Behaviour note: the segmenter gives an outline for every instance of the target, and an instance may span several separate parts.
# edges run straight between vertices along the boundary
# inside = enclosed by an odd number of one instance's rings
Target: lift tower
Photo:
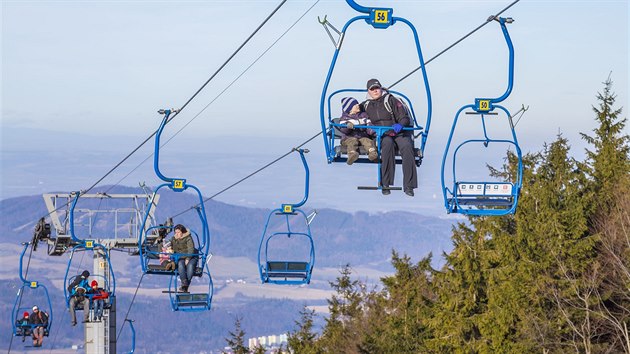
[[[61,194],[44,194],[43,198],[49,213],[52,225],[45,223],[43,219],[37,225],[33,241],[35,245],[40,241],[47,242],[49,256],[60,256],[72,252],[68,268],[77,247],[93,251],[91,278],[97,279],[102,287],[102,282],[115,286],[115,277],[112,273],[110,253],[112,249],[126,251],[131,255],[138,255],[138,243],[141,233],[142,221],[149,203],[157,205],[160,196],[156,194],[107,194],[103,193],[83,194],[80,197],[86,207],[74,209],[74,228],[81,231],[77,236],[83,241],[77,242],[70,233],[71,206],[77,194]],[[97,354],[116,354],[116,297],[114,293],[106,302],[102,320],[84,323],[84,347],[86,353]],[[144,228],[149,229],[156,223],[152,211]],[[96,244],[103,246],[96,248],[92,246]],[[81,269],[89,269],[89,264]]]

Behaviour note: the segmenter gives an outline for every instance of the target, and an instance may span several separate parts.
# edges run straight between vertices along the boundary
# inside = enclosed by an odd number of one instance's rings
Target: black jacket
[[[398,99],[385,91],[383,91],[383,95],[379,98],[375,100],[367,100],[360,104],[361,111],[366,112],[369,118],[374,126],[391,126],[396,123],[398,123],[404,126],[410,126],[410,118],[408,115],[406,110]],[[392,114],[388,111],[385,105],[385,97],[387,97],[389,105],[392,107]]]
[[[40,309],[36,315],[34,312],[30,314],[29,319],[29,323],[33,325],[44,325],[44,326],[48,324],[48,315]]]

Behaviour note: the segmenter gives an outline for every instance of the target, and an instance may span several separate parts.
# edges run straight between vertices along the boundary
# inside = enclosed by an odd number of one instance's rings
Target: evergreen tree
[[[237,316],[235,319],[235,327],[234,331],[229,332],[230,337],[226,339],[227,344],[231,349],[234,354],[249,354],[249,349],[245,346],[244,341],[245,333],[241,326],[241,318]]]
[[[487,308],[479,317],[479,326],[481,334],[484,339],[483,347],[486,352],[533,352],[535,344],[523,335],[523,318],[530,313],[531,300],[529,296],[533,277],[537,274],[532,268],[529,242],[532,236],[517,232],[521,216],[532,204],[532,186],[535,182],[536,168],[540,162],[541,154],[524,154],[522,161],[523,167],[522,187],[516,214],[499,217],[476,218],[471,222],[477,232],[485,236],[483,259],[487,274]],[[500,170],[491,169],[491,175],[514,182],[519,159],[514,153],[508,152],[506,163]]]
[[[616,97],[612,90],[612,81],[609,77],[604,83],[604,92],[597,95],[599,106],[593,108],[599,126],[593,130],[595,136],[581,135],[594,149],[587,151],[586,169],[590,175],[588,186],[592,196],[590,219],[591,230],[597,239],[598,257],[588,272],[581,276],[580,283],[590,285],[587,289],[592,295],[592,305],[587,307],[592,313],[590,319],[596,329],[593,340],[589,342],[593,351],[606,351],[630,352],[630,336],[628,328],[630,321],[630,296],[627,289],[630,282],[630,248],[628,240],[630,241],[628,209],[630,205],[630,176],[629,135],[623,133],[626,122],[626,118],[620,119],[621,108],[615,110],[614,105]]]
[[[586,351],[585,345],[577,341],[578,336],[583,336],[587,343],[592,328],[588,327],[589,310],[569,305],[576,302],[585,289],[576,279],[592,266],[595,255],[595,240],[588,234],[588,212],[589,206],[585,188],[585,175],[578,162],[569,156],[570,146],[565,138],[558,136],[557,140],[544,148],[540,162],[535,171],[527,196],[523,198],[523,207],[517,214],[517,238],[525,241],[519,251],[523,258],[519,265],[525,273],[526,277],[522,279],[524,294],[530,304],[524,314],[522,330],[524,335],[530,343],[537,343],[540,350],[565,351],[569,348],[579,348]]]
[[[612,82],[609,78],[605,83],[604,91],[597,96],[599,104],[595,111],[598,124],[593,136],[581,135],[594,149],[587,151],[587,161],[581,162],[571,157],[569,141],[560,135],[540,152],[523,156],[523,185],[516,214],[499,217],[470,217],[467,223],[459,223],[453,230],[453,251],[444,255],[446,264],[439,272],[430,268],[430,256],[414,265],[408,257],[401,257],[394,251],[392,258],[395,274],[382,279],[383,291],[367,293],[361,283],[351,281],[349,267],[344,268],[336,283],[330,284],[337,291],[329,302],[330,314],[321,338],[316,343],[323,352],[364,353],[407,353],[426,352],[471,353],[523,353],[527,352],[564,353],[630,352],[630,225],[630,160],[629,135],[622,133],[627,119],[620,119],[621,109],[614,109],[615,95],[611,92]],[[489,168],[493,177],[515,182],[518,160],[516,154],[508,152],[505,165],[500,169]]]
[[[355,353],[358,351],[358,345],[361,339],[359,329],[366,323],[363,323],[362,301],[365,288],[365,284],[350,278],[351,270],[349,265],[346,265],[340,270],[341,276],[336,278],[336,282],[330,282],[330,286],[335,290],[335,294],[328,300],[328,306],[330,314],[326,320],[326,324],[321,337],[318,342],[319,347],[323,352],[330,353],[334,352]]]
[[[260,344],[258,344],[253,348],[252,349],[252,353],[255,354],[264,354],[266,353],[266,349]]]
[[[450,254],[443,254],[447,262],[441,271],[434,274],[434,283],[437,299],[434,309],[434,315],[430,321],[430,326],[435,336],[429,341],[429,350],[439,352],[462,352],[466,351],[475,352],[479,351],[482,340],[478,320],[479,315],[485,311],[486,305],[486,276],[482,256],[485,239],[464,223],[459,223],[453,230],[453,238],[454,248]]]
[[[287,345],[288,349],[294,353],[315,354],[320,352],[315,345],[316,334],[313,331],[313,319],[315,315],[315,311],[305,306],[300,312],[301,317],[299,321],[295,321],[296,326],[299,328],[294,332],[289,332],[288,337],[288,343]]]
[[[426,351],[425,341],[430,337],[430,332],[427,326],[427,320],[431,314],[431,304],[434,299],[430,277],[433,270],[430,265],[431,255],[423,259],[417,264],[412,264],[409,256],[400,257],[397,252],[392,251],[392,264],[395,269],[395,274],[381,279],[384,286],[383,292],[371,294],[366,301],[367,323],[372,324],[366,329],[360,348],[361,353],[417,353]]]
[[[628,185],[619,185],[630,173],[630,137],[623,133],[627,119],[619,117],[623,108],[614,108],[616,96],[612,91],[612,81],[610,77],[604,82],[604,91],[597,94],[598,107],[593,107],[598,125],[592,136],[582,133],[582,138],[588,143],[593,146],[593,150],[586,149],[588,171],[592,178],[591,191],[594,199],[593,208],[601,213],[606,214],[610,208],[610,204],[615,194],[629,192]]]

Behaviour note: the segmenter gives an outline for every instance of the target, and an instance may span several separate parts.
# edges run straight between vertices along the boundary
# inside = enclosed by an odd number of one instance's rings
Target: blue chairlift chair
[[[315,259],[315,253],[313,240],[310,229],[310,218],[299,208],[305,204],[308,198],[309,186],[309,169],[304,154],[309,150],[298,149],[305,171],[305,193],[301,202],[293,204],[282,204],[280,208],[272,210],[267,219],[259,246],[258,253],[258,261],[260,278],[262,283],[266,283],[290,285],[309,284],[311,277]],[[293,255],[288,255],[287,250],[300,248],[301,246],[305,254]],[[271,219],[281,219],[280,224],[272,228]],[[272,254],[271,250],[277,247],[275,242],[281,246],[281,250],[276,250]],[[301,229],[295,225],[304,223]],[[296,259],[291,257],[301,257]]]
[[[164,182],[156,188],[146,210],[141,229],[141,233],[138,243],[139,252],[142,271],[146,274],[170,275],[169,288],[170,299],[173,311],[198,311],[210,309],[213,292],[213,284],[207,263],[209,259],[210,235],[203,197],[200,190],[183,178],[173,178],[167,177],[161,173],[159,166],[160,138],[165,126],[168,122],[170,115],[175,112],[171,110],[162,110],[158,112],[164,116],[155,137],[154,156],[154,170],[157,176]],[[157,264],[155,261],[163,251],[151,247],[156,234],[163,232],[169,233],[171,225],[148,226],[148,221],[151,210],[154,205],[153,200],[160,189],[166,187],[175,192],[182,192],[190,188],[196,195],[199,202],[195,209],[200,222],[201,232],[190,229],[191,235],[195,238],[198,261],[198,265],[193,275],[208,280],[209,290],[197,293],[176,293],[179,274],[176,266],[174,270],[166,270],[163,265]],[[171,258],[176,264],[180,257],[191,255],[177,254],[171,254]]]
[[[25,278],[23,267],[23,259],[26,251],[31,243],[24,243],[24,247],[20,255],[19,276],[22,283],[17,295],[12,311],[12,327],[13,335],[23,337],[23,342],[26,336],[30,336],[33,330],[38,325],[20,322],[22,313],[25,312],[30,312],[33,305],[37,305],[40,311],[45,312],[48,316],[48,322],[44,329],[44,336],[48,336],[53,323],[53,310],[49,294],[47,289],[44,285],[37,281],[30,281]]]
[[[514,50],[511,39],[507,30],[506,24],[514,21],[510,18],[492,18],[500,24],[509,52],[508,86],[503,95],[497,98],[476,98],[474,104],[469,104],[462,107],[457,111],[446,146],[441,167],[441,180],[445,207],[448,213],[458,213],[466,215],[487,216],[494,216],[511,214],[515,213],[522,184],[522,156],[510,112],[505,107],[496,104],[505,100],[512,91],[514,75]],[[513,181],[497,181],[461,179],[456,168],[459,153],[474,146],[482,146],[486,148],[497,144],[501,144],[513,147],[519,161]],[[460,122],[460,116],[465,110],[470,119],[478,118],[484,135],[477,138],[468,139],[457,143],[452,140]],[[493,138],[488,132],[488,126],[492,119],[500,119],[498,111],[504,113],[509,124],[509,138]],[[452,159],[452,180],[449,187],[445,180],[446,171],[445,167],[448,156]]]
[[[420,140],[420,147],[414,149],[414,156],[417,167],[421,164],[429,132],[432,110],[431,94],[418,34],[412,23],[405,18],[393,16],[393,8],[364,7],[359,5],[354,0],[345,0],[353,9],[366,15],[357,16],[349,20],[340,32],[325,19],[321,22],[331,38],[335,42],[327,26],[331,27],[339,36],[339,41],[335,43],[335,50],[323,88],[320,103],[320,117],[327,163],[342,162],[347,162],[347,152],[344,146],[339,145],[341,135],[339,128],[347,126],[339,123],[338,112],[332,113],[331,108],[331,100],[339,94],[347,92],[367,92],[367,89],[343,88],[327,94],[334,69],[347,31],[354,22],[362,20],[374,28],[384,30],[398,23],[405,23],[412,32],[422,74],[424,87],[427,99],[427,115],[423,126],[418,124],[412,103],[407,96],[400,92],[394,91],[388,92],[394,94],[409,107],[408,111],[413,126],[403,128],[411,138]],[[379,157],[377,164],[377,171],[378,181],[377,186],[359,186],[358,189],[367,190],[381,190],[381,138],[384,133],[391,130],[391,127],[355,125],[356,129],[369,128],[374,130],[377,136],[376,141]],[[367,152],[363,148],[359,148],[360,156],[356,163],[372,163],[366,158]],[[401,158],[396,151],[396,164],[402,164]],[[400,190],[402,187],[389,187],[390,190]]]

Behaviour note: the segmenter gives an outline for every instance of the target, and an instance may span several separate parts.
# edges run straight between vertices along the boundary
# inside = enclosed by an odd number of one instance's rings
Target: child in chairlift
[[[376,161],[378,157],[378,153],[374,141],[376,134],[372,129],[355,129],[354,125],[372,125],[370,120],[366,113],[359,110],[359,103],[355,98],[349,97],[345,97],[341,99],[342,109],[342,115],[339,123],[348,125],[339,129],[342,132],[341,145],[347,147],[347,164],[351,166],[359,157],[358,147],[360,143],[368,153],[368,159],[371,161]]]
[[[90,292],[93,304],[94,312],[94,320],[98,321],[102,320],[103,312],[105,303],[105,299],[109,298],[109,293],[102,288],[98,286],[98,282],[96,280],[92,280],[91,284],[91,288]]]
[[[171,271],[175,270],[176,265],[175,264],[171,257],[171,254],[173,254],[173,249],[171,243],[172,242],[165,242],[162,247],[162,251],[159,256],[160,262],[161,265],[165,267],[165,269]]]
[[[24,342],[26,337],[31,335],[31,327],[29,321],[29,312],[24,312],[23,315],[24,316],[20,319],[16,320],[17,334],[21,336],[22,336],[22,342]]]

